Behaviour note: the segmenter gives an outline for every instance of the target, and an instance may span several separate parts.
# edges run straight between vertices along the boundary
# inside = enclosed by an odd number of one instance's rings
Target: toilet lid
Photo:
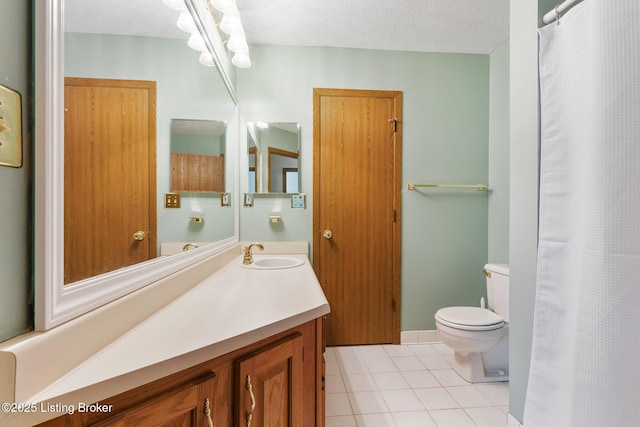
[[[505,319],[492,311],[481,307],[446,307],[437,311],[435,318],[448,326],[464,329],[481,329],[486,330],[499,328],[503,326]]]

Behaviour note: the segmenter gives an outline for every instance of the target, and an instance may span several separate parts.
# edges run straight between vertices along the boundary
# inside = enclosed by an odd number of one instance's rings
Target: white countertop
[[[294,268],[271,270],[256,270],[240,266],[242,256],[237,256],[186,292],[117,338],[70,371],[63,374],[55,381],[25,399],[32,402],[70,403],[79,399],[88,403],[102,399],[227,353],[329,313],[329,305],[306,255],[286,255],[304,259],[304,264]],[[0,413],[0,425],[8,414]],[[50,353],[47,357],[65,357]]]

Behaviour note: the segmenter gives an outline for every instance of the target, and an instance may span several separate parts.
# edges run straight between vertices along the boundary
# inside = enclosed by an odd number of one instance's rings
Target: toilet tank
[[[509,264],[487,264],[483,267],[485,268],[487,291],[488,303],[489,308],[506,319],[509,319]]]

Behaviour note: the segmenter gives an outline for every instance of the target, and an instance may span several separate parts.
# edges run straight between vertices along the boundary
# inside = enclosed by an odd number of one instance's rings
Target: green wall
[[[451,305],[477,305],[485,291],[482,267],[487,261],[488,194],[479,192],[456,190],[407,191],[407,184],[430,182],[453,183],[487,183],[489,176],[489,83],[490,63],[488,55],[420,53],[328,48],[252,46],[252,68],[238,71],[237,76],[242,119],[248,121],[274,121],[297,122],[301,124],[301,151],[302,191],[308,194],[308,210],[291,210],[289,199],[275,196],[256,197],[253,208],[241,208],[241,240],[295,240],[312,241],[312,184],[313,130],[312,91],[313,87],[392,90],[403,90],[402,299],[402,330],[435,329],[434,314],[441,307]],[[268,215],[282,215],[283,221],[279,227],[270,226]],[[241,173],[240,189],[247,190],[247,178]]]
[[[489,185],[492,191],[489,198],[488,215],[488,258],[490,262],[499,263],[509,263],[509,106],[509,42],[505,43],[490,54],[490,125],[489,148]]]
[[[19,92],[22,98],[23,164],[21,168],[0,166],[0,191],[3,200],[0,206],[0,342],[29,330],[32,326],[32,309],[31,305],[32,291],[32,243],[31,232],[32,222],[31,197],[31,135],[30,108],[31,86],[31,2],[23,0],[3,0],[0,13],[0,39],[4,41],[0,46],[0,84]]]

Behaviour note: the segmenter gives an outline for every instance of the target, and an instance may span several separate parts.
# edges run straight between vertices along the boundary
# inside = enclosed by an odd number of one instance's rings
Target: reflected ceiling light
[[[232,59],[232,62],[236,67],[241,68],[250,68],[251,66],[251,62],[248,53],[235,53]]]
[[[184,0],[163,0],[164,4],[170,8],[173,9],[181,11],[186,10],[187,10]]]
[[[199,62],[203,65],[209,67],[215,67],[215,63],[214,62],[213,57],[208,51],[206,52],[202,52],[199,58]]]
[[[235,53],[245,53],[248,57],[249,48],[245,38],[241,35],[237,35],[233,34],[235,35],[231,35],[227,43],[227,48],[231,51]]]
[[[200,34],[196,32],[192,33],[190,37],[189,36],[188,44],[192,49],[203,52],[207,51],[207,47],[204,40]]]
[[[222,13],[226,13],[231,10],[237,10],[237,7],[234,0],[210,0],[210,3],[214,8]]]
[[[209,0],[212,7],[222,14],[222,18],[219,23],[218,26],[221,31],[228,35],[227,46],[228,51],[234,52],[231,62],[238,68],[247,68],[251,67],[251,63],[249,55],[249,47],[246,41],[245,33],[241,21],[240,13],[237,7],[235,0]]]
[[[236,8],[235,11],[231,11],[223,13],[223,17],[219,25],[220,29],[225,33],[229,35],[244,33],[243,27],[241,22],[240,15]]]
[[[190,13],[186,10],[181,11],[176,24],[180,29],[188,33],[194,33],[198,31],[195,23]]]

